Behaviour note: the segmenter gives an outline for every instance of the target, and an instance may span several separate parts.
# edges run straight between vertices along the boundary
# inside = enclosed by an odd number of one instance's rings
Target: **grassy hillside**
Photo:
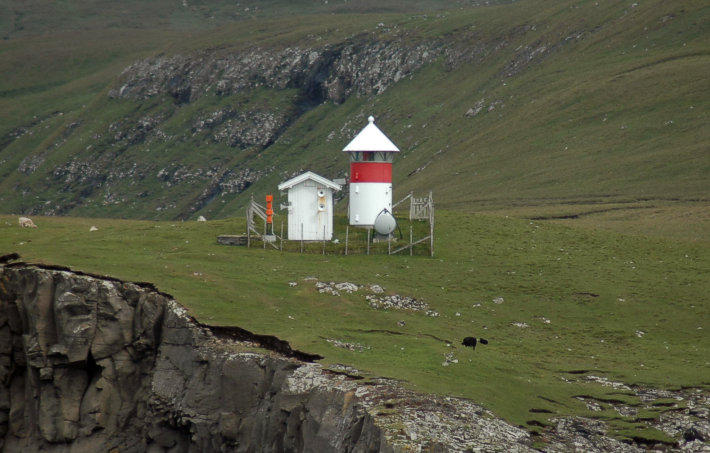
[[[303,16],[313,14],[334,14],[410,12],[440,11],[452,8],[459,9],[479,5],[478,1],[470,0],[458,1],[454,4],[432,0],[412,0],[405,2],[394,0],[364,0],[355,2],[344,0],[336,0],[327,2],[268,0],[212,1],[196,0],[154,0],[149,3],[133,0],[127,0],[119,3],[105,0],[68,0],[59,2],[48,0],[27,0],[20,2],[9,0],[0,0],[0,8],[5,12],[0,18],[0,36],[4,39],[62,31],[121,29],[154,29],[205,30],[229,23],[255,20],[277,16]],[[487,5],[510,3],[512,0],[488,0]]]
[[[218,246],[214,236],[244,231],[244,220],[239,218],[208,222],[154,222],[52,217],[36,219],[38,230],[18,228],[15,217],[0,217],[0,251],[19,251],[27,260],[61,264],[131,280],[151,281],[186,305],[201,322],[219,325],[237,325],[255,332],[273,334],[289,341],[295,348],[325,356],[325,365],[345,364],[364,376],[386,376],[399,379],[418,390],[473,398],[514,423],[536,432],[556,416],[574,414],[603,419],[617,437],[671,441],[646,423],[672,407],[665,404],[643,404],[632,392],[591,382],[591,375],[630,385],[647,385],[657,388],[710,387],[710,342],[707,335],[710,252],[708,244],[571,228],[547,222],[446,212],[437,215],[436,256],[302,254],[268,249]],[[427,316],[424,311],[371,309],[365,297],[374,283],[385,288],[385,294],[415,297],[440,314],[436,317]],[[316,291],[315,282],[351,282],[367,287],[337,296]],[[486,337],[490,342],[473,350],[459,345],[464,336]],[[613,407],[622,403],[639,411],[622,417]],[[600,402],[603,411],[590,411],[582,399]],[[334,340],[354,345],[354,351],[334,346]],[[335,233],[343,243],[344,230]]]
[[[586,1],[564,4],[527,0],[510,4],[435,12],[353,14],[340,11],[303,9],[304,16],[279,16],[290,11],[274,7],[269,17],[213,27],[196,19],[186,30],[158,15],[154,27],[122,24],[98,32],[101,17],[53,34],[12,36],[0,44],[2,79],[0,86],[0,175],[2,211],[167,219],[203,214],[210,218],[231,217],[254,195],[260,198],[295,171],[310,169],[329,177],[345,176],[347,161],[340,151],[371,115],[403,151],[395,164],[395,196],[402,196],[412,190],[434,190],[437,205],[470,211],[520,206],[579,205],[576,213],[588,211],[587,206],[626,203],[630,208],[667,203],[706,203],[709,173],[707,111],[709,8],[704,2],[646,2],[637,5]],[[435,42],[447,49],[443,57],[375,96],[352,95],[341,104],[301,105],[303,93],[289,89],[262,88],[226,95],[213,93],[179,106],[171,96],[157,96],[140,102],[108,98],[108,90],[120,83],[118,74],[131,63],[149,55],[189,55],[205,51],[227,56],[248,48],[283,48],[393,41],[411,45]],[[192,132],[197,121],[223,108],[283,115],[287,124],[272,144],[241,149],[214,142],[207,132]],[[213,169],[241,174],[246,171],[257,172],[260,178],[238,193],[222,193],[206,202],[199,197],[214,183],[205,175]],[[168,184],[157,176],[161,170],[179,167],[197,176],[186,184]],[[153,128],[132,141],[114,142],[117,127],[129,130],[149,118]],[[76,3],[76,17],[83,17],[89,4]],[[190,4],[195,13],[208,7]]]

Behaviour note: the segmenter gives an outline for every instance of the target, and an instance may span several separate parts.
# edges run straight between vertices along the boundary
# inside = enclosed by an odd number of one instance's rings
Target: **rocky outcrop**
[[[141,100],[167,93],[179,104],[191,102],[207,94],[228,95],[259,87],[284,89],[297,87],[301,92],[303,101],[316,105],[326,100],[341,102],[352,94],[363,95],[378,94],[394,83],[435,59],[441,54],[441,44],[434,42],[406,45],[399,41],[376,42],[360,42],[355,41],[319,48],[305,48],[295,47],[278,50],[254,49],[227,54],[204,52],[188,55],[160,56],[139,61],[126,68],[121,75],[121,86],[110,91],[109,96],[116,98]]]
[[[327,370],[311,361],[315,356],[291,350],[287,343],[271,337],[250,334],[242,329],[212,328],[198,324],[174,299],[149,285],[75,273],[69,270],[17,264],[0,268],[0,439],[3,451],[93,452],[97,451],[152,452],[229,451],[294,452],[317,451],[321,452],[428,451],[460,451],[467,445],[507,446],[510,451],[529,451],[529,434],[496,418],[483,408],[464,400],[417,395],[383,379],[364,385],[344,371]],[[279,349],[275,351],[256,352],[256,348]]]

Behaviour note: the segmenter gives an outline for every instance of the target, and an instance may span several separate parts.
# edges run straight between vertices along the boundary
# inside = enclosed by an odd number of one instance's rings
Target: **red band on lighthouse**
[[[351,162],[351,169],[350,173],[351,177],[351,182],[374,183],[392,183],[392,164],[388,162]]]

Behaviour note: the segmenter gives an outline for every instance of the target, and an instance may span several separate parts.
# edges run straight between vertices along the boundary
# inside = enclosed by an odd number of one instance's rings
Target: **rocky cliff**
[[[299,89],[302,101],[316,105],[326,100],[342,102],[350,95],[362,95],[379,94],[392,84],[409,75],[424,65],[431,62],[441,54],[443,45],[435,41],[407,45],[401,41],[373,42],[353,40],[334,46],[330,45],[310,48],[294,47],[278,50],[254,49],[224,54],[214,51],[208,51],[187,55],[161,56],[141,60],[126,68],[120,76],[121,87],[110,91],[109,96],[116,98],[144,100],[168,92],[177,103],[193,102],[207,94],[228,95],[260,87],[284,89],[289,88]]]
[[[3,451],[93,452],[98,451],[142,452],[232,451],[293,452],[341,452],[402,451],[412,444],[434,451],[445,451],[452,439],[422,435],[425,423],[460,435],[460,441],[478,438],[481,445],[508,444],[513,450],[527,451],[528,434],[493,417],[481,408],[464,401],[446,399],[434,400],[408,392],[385,380],[363,384],[343,373],[328,371],[313,363],[295,358],[312,359],[310,355],[291,350],[285,342],[235,329],[211,329],[198,323],[177,302],[149,285],[84,275],[66,270],[17,265],[0,269],[0,383],[0,429]],[[265,348],[281,349],[280,353]]]
[[[195,320],[172,297],[147,284],[88,275],[61,268],[16,263],[0,267],[0,448],[5,452],[34,451],[61,452],[193,452],[204,451],[275,452],[534,451],[530,434],[497,418],[487,410],[467,400],[416,394],[384,378],[363,382],[347,368],[327,369],[313,362],[319,357],[294,350],[284,341],[269,336],[253,334],[238,328],[204,326]],[[626,444],[606,436],[604,423],[577,418],[561,419],[546,434],[547,451],[642,451],[637,445]],[[684,445],[701,448],[708,426],[696,423]]]

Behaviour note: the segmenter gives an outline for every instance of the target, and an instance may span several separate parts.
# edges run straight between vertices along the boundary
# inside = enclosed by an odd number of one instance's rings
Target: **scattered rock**
[[[586,408],[591,411],[596,412],[602,411],[602,408],[599,403],[593,400],[582,397],[577,397],[577,399],[585,403]]]
[[[631,390],[631,388],[623,383],[619,382],[612,381],[606,378],[592,375],[589,375],[584,378],[588,381],[597,383],[603,386],[610,387],[621,390]]]
[[[396,295],[386,296],[366,295],[365,297],[368,302],[369,306],[375,309],[401,309],[417,311],[427,310],[429,308],[427,304],[421,300],[406,296]]]
[[[456,359],[453,352],[448,352],[450,353],[445,354],[445,360],[442,364],[442,366],[448,366],[451,364],[456,364],[458,363],[458,359]]]
[[[336,347],[346,349],[353,351],[362,352],[365,350],[369,350],[371,346],[366,346],[359,343],[353,343],[345,342],[335,339],[326,339],[326,341]]]
[[[474,107],[470,108],[465,114],[466,117],[474,117],[480,113],[483,110],[485,102],[485,99],[480,99],[482,100],[477,101]]]
[[[378,285],[370,285],[366,287],[374,294],[366,294],[365,297],[369,306],[375,309],[400,309],[418,311],[422,311],[427,310],[427,315],[435,317],[440,316],[437,312],[430,310],[427,304],[423,301],[412,297],[397,295],[384,295],[384,289]],[[321,282],[314,278],[311,280],[315,280],[315,286],[320,293],[324,293],[339,296],[341,292],[353,293],[359,291],[363,286],[348,282],[337,283],[333,282]]]
[[[359,286],[355,284],[347,282],[342,282],[344,283],[339,283],[335,284],[335,288],[339,291],[344,291],[348,293],[358,292]]]

